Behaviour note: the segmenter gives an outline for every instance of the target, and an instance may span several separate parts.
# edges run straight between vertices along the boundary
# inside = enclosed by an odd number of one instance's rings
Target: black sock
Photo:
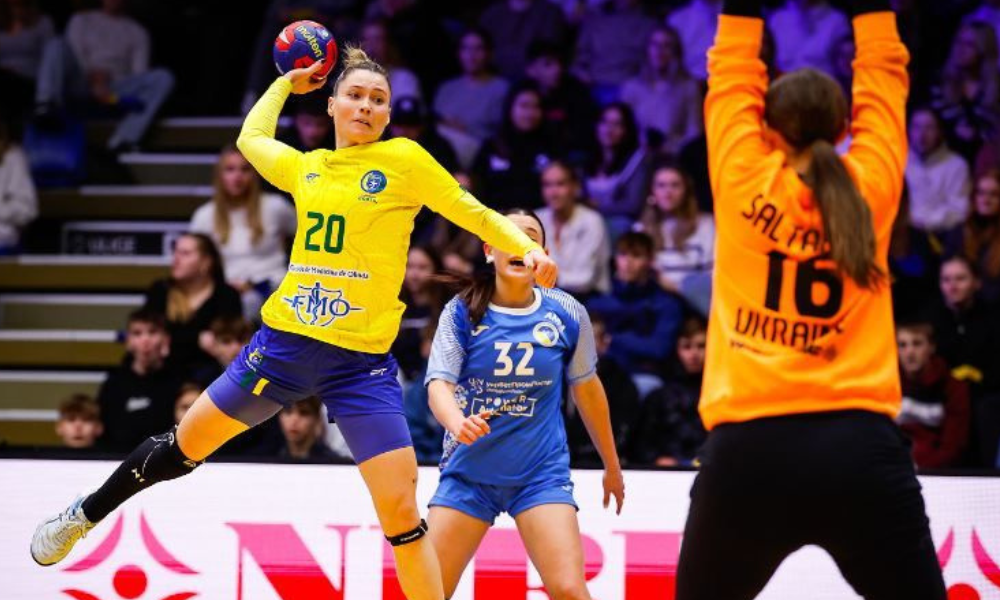
[[[83,501],[82,506],[83,511],[89,521],[97,523],[135,494],[159,482],[178,478],[189,473],[201,464],[187,458],[177,445],[174,429],[167,433],[149,438],[132,451],[101,487]]]

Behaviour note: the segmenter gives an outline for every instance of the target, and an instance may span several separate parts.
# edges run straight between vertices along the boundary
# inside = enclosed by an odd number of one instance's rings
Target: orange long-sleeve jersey
[[[901,398],[889,287],[886,283],[871,291],[840,275],[825,253],[822,220],[811,191],[785,162],[784,154],[767,143],[763,135],[764,100],[768,83],[765,65],[758,59],[764,23],[759,19],[722,15],[715,44],[709,53],[709,88],[705,108],[710,174],[716,204],[717,236],[713,294],[706,363],[700,411],[707,430],[719,424],[771,416],[861,408],[895,417]],[[907,151],[905,106],[909,83],[906,67],[909,57],[898,36],[894,13],[877,11],[854,18],[857,52],[854,68],[851,146],[843,162],[872,211],[877,241],[876,263],[887,273],[887,254],[891,230],[901,192]]]

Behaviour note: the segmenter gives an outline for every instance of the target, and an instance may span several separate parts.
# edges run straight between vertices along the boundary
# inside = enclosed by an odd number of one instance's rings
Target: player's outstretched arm
[[[752,168],[758,159],[771,151],[763,137],[763,122],[764,102],[768,81],[766,66],[759,58],[764,25],[760,0],[725,0],[719,22],[715,42],[708,54],[708,91],[704,106],[705,125],[713,190],[719,199],[719,181],[723,175],[729,175],[734,165],[744,164]]]
[[[909,88],[909,78],[907,70],[909,55],[899,36],[894,15],[887,0],[854,0],[852,4],[853,22],[857,48],[852,89],[851,146],[846,158],[858,178],[865,180],[871,189],[877,189],[882,193],[866,195],[878,228],[880,221],[886,226],[891,224],[902,190],[902,183],[907,157],[906,105]]]
[[[487,243],[511,255],[523,257],[526,266],[533,268],[537,283],[545,287],[554,287],[558,273],[556,262],[545,254],[544,250],[508,219],[480,203],[473,195],[459,185],[453,176],[447,171],[417,143],[411,142],[402,147],[404,154],[401,158],[413,165],[410,174],[412,188],[418,201],[462,228],[474,234]]]
[[[303,94],[322,87],[326,80],[313,81],[312,76],[322,66],[322,62],[318,61],[304,69],[295,69],[276,79],[247,115],[237,141],[237,146],[246,158],[264,178],[283,191],[294,194],[294,188],[298,173],[298,163],[302,154],[293,148],[274,139],[279,116],[289,93]]]
[[[609,507],[611,495],[615,497],[617,505],[617,514],[621,512],[625,496],[625,486],[610,419],[610,411],[605,390],[599,378],[595,375],[572,386],[572,396],[591,439],[601,458],[605,468],[604,481],[604,506]]]

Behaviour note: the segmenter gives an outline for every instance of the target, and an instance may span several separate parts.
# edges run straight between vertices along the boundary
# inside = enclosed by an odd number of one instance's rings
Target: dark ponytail
[[[436,275],[432,279],[449,287],[456,290],[456,294],[467,306],[470,319],[473,325],[479,324],[485,315],[496,289],[496,270],[491,264],[488,267],[471,276],[455,273],[447,273]],[[531,209],[517,208],[510,208],[501,213],[506,216],[515,215],[521,215],[530,217],[538,223],[542,236],[542,244],[544,248],[546,237],[543,224],[538,216]]]
[[[831,77],[812,69],[801,69],[781,77],[772,84],[766,95],[764,117],[769,127],[781,134],[785,141],[797,151],[812,150],[812,161],[803,179],[811,189],[820,212],[831,257],[841,273],[855,281],[862,288],[875,289],[885,278],[885,273],[876,263],[876,239],[871,211],[834,148],[834,143],[843,132],[847,118],[847,103],[839,85]]]

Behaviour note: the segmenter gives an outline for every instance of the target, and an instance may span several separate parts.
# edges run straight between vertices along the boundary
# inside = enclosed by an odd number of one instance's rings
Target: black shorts
[[[946,593],[908,443],[896,424],[887,417],[866,411],[847,411],[768,418],[718,426],[710,433],[701,457],[702,467],[691,489],[691,503],[678,565],[677,600],[738,600],[754,598],[764,587],[784,558],[806,545],[816,545],[828,551],[851,586],[867,600],[945,600]]]

